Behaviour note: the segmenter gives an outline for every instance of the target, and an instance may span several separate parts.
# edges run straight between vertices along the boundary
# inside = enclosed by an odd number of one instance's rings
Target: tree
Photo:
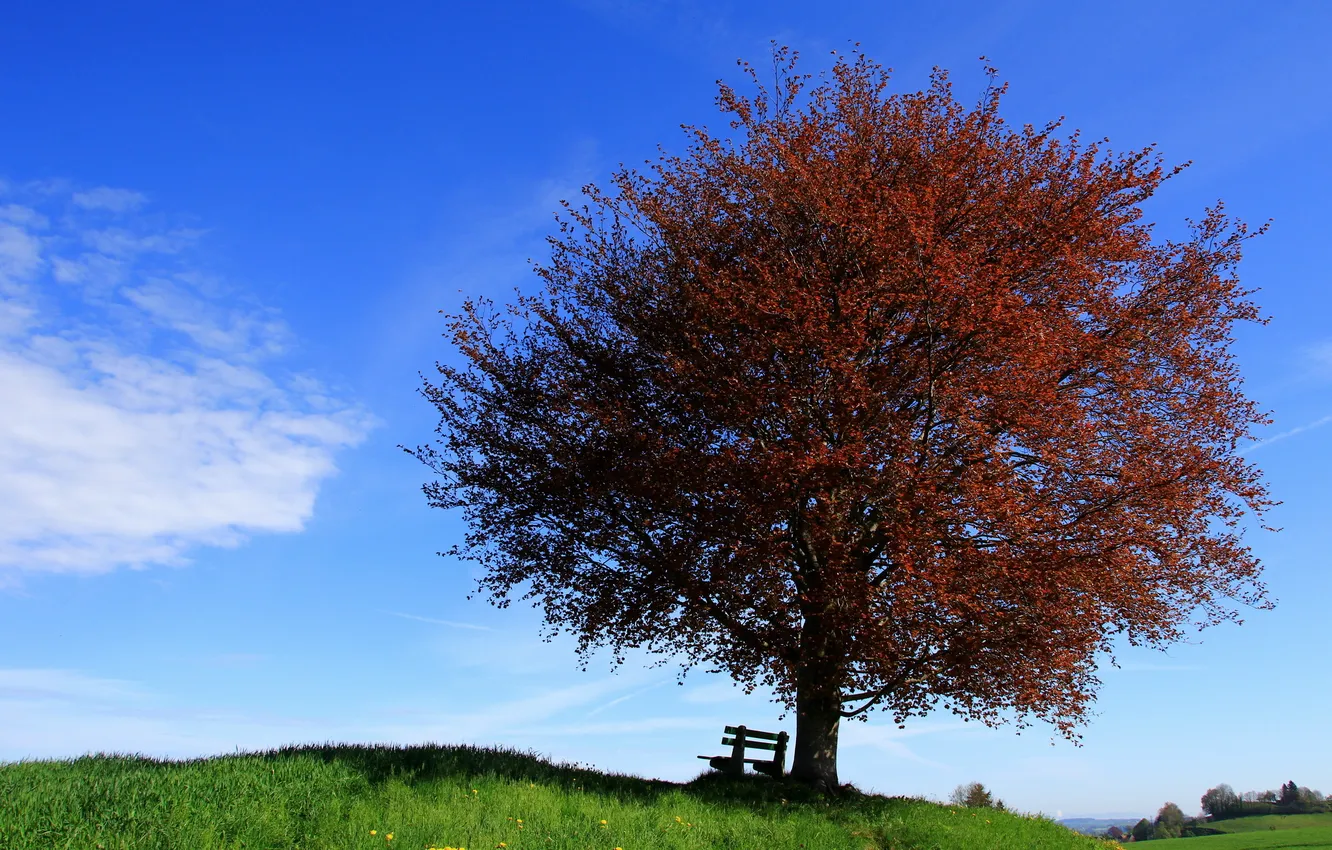
[[[468,371],[436,364],[444,380],[421,391],[440,411],[440,446],[407,450],[445,479],[423,487],[432,507],[467,509],[467,558],[489,567],[478,584],[500,608],[520,583],[544,603],[548,628],[579,634],[579,658],[598,645],[674,653],[724,669],[751,692],[761,681],[797,716],[791,776],[836,790],[839,722],[879,708],[900,724],[939,705],[983,723],[1048,721],[1072,741],[1098,686],[1097,658],[1118,634],[1157,647],[1178,639],[1195,612],[1199,627],[1237,618],[1227,599],[1267,608],[1258,562],[1225,525],[1270,505],[1258,473],[1232,452],[1251,424],[1270,422],[1240,395],[1228,347],[1232,322],[1260,319],[1231,273],[1249,232],[1212,208],[1187,241],[1155,243],[1139,208],[1168,176],[1149,149],[1115,157],[1046,128],[1013,131],[1000,119],[997,75],[975,109],[963,109],[941,70],[928,91],[886,96],[887,73],[864,57],[837,60],[831,76],[802,100],[807,75],[792,75],[796,54],[779,49],[777,90],[745,98],[723,83],[718,102],[742,140],[723,142],[696,128],[688,157],[663,157],[649,176],[622,168],[610,193],[589,185],[582,208],[566,203],[549,265],[536,266],[550,299],[518,297],[524,336],[493,339],[501,320],[467,300],[451,326]]]
[[[990,792],[980,782],[972,782],[957,786],[950,796],[950,801],[953,805],[976,808],[992,808],[1003,809],[1002,802],[996,802],[992,797]]]
[[[1122,841],[1128,836],[1119,826],[1112,825],[1107,829],[1106,834],[1107,838],[1117,841]]]
[[[1223,783],[1207,791],[1201,798],[1201,805],[1204,812],[1212,819],[1220,819],[1234,815],[1238,810],[1241,802],[1238,794],[1227,784]]]
[[[1130,834],[1135,842],[1150,840],[1154,837],[1154,828],[1152,822],[1143,817],[1132,829]]]
[[[1153,837],[1159,839],[1180,837],[1184,826],[1184,816],[1180,807],[1172,802],[1167,802],[1158,812],[1153,824]]]
[[[1280,791],[1279,804],[1283,806],[1293,806],[1299,802],[1299,791],[1298,786],[1292,781],[1282,785]]]

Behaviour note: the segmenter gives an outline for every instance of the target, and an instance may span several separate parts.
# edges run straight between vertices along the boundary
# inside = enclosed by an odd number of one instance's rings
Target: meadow
[[[1149,845],[1154,848],[1178,850],[1189,846],[1197,850],[1276,850],[1280,848],[1332,848],[1332,825],[1300,828],[1241,831],[1226,834],[1153,841]]]
[[[1182,847],[1184,842],[1190,842],[1189,846],[1202,850],[1258,850],[1282,848],[1332,848],[1332,813],[1311,814],[1270,815],[1229,819],[1207,823],[1208,828],[1219,830],[1226,834],[1153,842],[1153,847],[1172,848]]]
[[[1314,827],[1332,828],[1332,813],[1313,814],[1266,815],[1262,816],[1237,818],[1212,822],[1206,825],[1210,828],[1216,829],[1226,833],[1242,833],[1262,831],[1300,829]]]
[[[829,798],[790,781],[752,774],[739,780],[708,771],[689,783],[670,783],[548,762],[531,753],[464,746],[375,747],[325,744],[183,761],[162,761],[139,756],[100,754],[59,761],[28,761],[0,764],[0,846],[10,850],[131,850],[277,848],[368,850],[492,850],[800,850],[999,850],[1018,847],[1034,850],[1089,850],[1111,846],[1040,817],[945,805],[913,798],[864,795],[851,788],[841,798]]]

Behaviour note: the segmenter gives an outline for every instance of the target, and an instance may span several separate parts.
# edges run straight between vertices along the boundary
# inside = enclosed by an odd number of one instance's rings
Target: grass
[[[1332,813],[1321,813],[1319,814],[1303,814],[1269,815],[1229,819],[1207,823],[1208,827],[1227,833],[1244,833],[1262,831],[1300,829],[1312,827],[1332,827]]]
[[[1148,846],[1156,850],[1192,848],[1196,850],[1277,850],[1281,848],[1332,848],[1332,826],[1316,826],[1302,828],[1270,829],[1236,832],[1228,834],[1153,841]]]
[[[850,788],[839,799],[828,798],[798,784],[755,775],[735,780],[710,771],[683,785],[550,763],[530,753],[462,746],[373,747],[344,745],[314,745],[177,762],[103,753],[64,761],[25,761],[0,765],[0,846],[9,850],[113,850],[281,848],[367,850],[422,850],[426,848],[525,850],[774,850],[781,848],[816,850],[1089,850],[1110,846],[1039,817],[953,807],[923,800],[863,795]]]

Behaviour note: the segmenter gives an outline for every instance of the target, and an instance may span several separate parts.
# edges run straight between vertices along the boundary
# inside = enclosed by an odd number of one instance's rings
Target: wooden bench
[[[696,756],[708,760],[711,767],[733,775],[743,775],[745,763],[753,764],[755,770],[780,779],[784,773],[786,749],[789,737],[785,731],[775,733],[753,730],[742,726],[725,726],[721,744],[732,746],[732,754],[728,756]],[[770,760],[761,760],[743,757],[746,748],[775,751],[774,758]]]

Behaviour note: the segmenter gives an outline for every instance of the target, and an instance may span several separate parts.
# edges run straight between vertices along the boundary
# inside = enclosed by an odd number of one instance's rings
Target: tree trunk
[[[819,790],[835,794],[840,790],[837,769],[837,753],[841,703],[840,688],[826,679],[822,681],[814,675],[798,680],[796,698],[796,735],[790,776],[794,779],[807,783]]]

